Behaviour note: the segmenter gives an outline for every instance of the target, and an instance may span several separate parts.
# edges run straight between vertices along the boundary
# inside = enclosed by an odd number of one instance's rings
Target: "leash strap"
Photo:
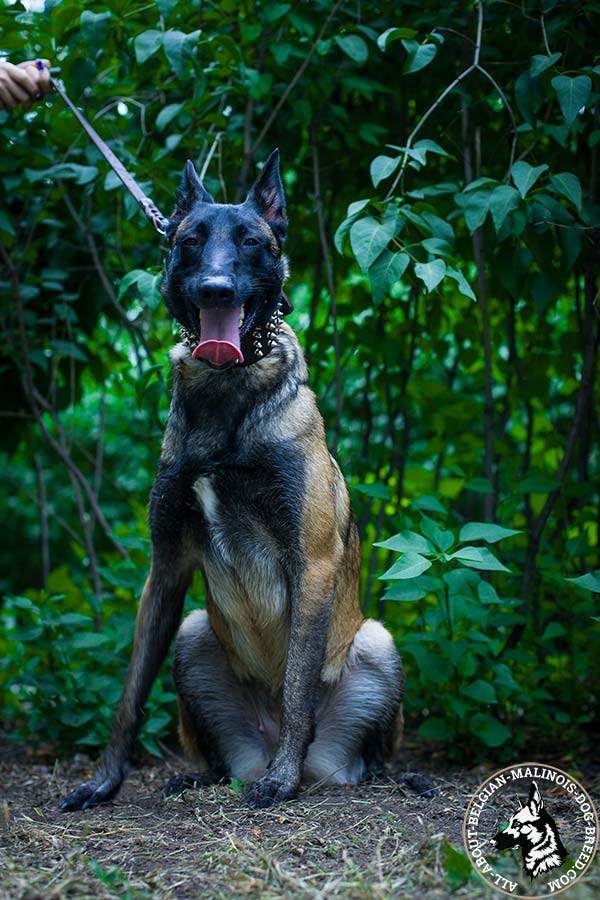
[[[52,78],[50,80],[53,88],[59,95],[76,118],[89,138],[111,167],[126,188],[138,203],[147,218],[159,234],[165,234],[169,219],[161,213],[153,202],[141,189],[134,179],[110,148],[76,107],[70,99],[59,82]]]

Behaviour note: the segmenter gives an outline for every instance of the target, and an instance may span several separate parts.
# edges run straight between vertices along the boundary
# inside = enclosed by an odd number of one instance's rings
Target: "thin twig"
[[[34,465],[36,475],[37,495],[37,499],[39,511],[40,531],[40,544],[42,568],[42,582],[44,589],[48,589],[48,581],[50,570],[49,535],[48,522],[48,508],[44,474],[39,453],[36,450],[33,455]]]
[[[343,0],[337,0],[314,41],[311,46],[307,55],[286,88],[279,100],[275,106],[253,145],[251,155],[254,155],[257,149],[270,129],[280,110],[285,103],[309,64],[331,21],[342,4]]]
[[[318,147],[314,122],[311,126],[313,160],[313,168],[315,199],[320,240],[330,299],[330,310],[333,332],[335,368],[336,409],[334,434],[332,442],[332,453],[336,454],[340,434],[343,404],[343,399],[341,379],[340,346],[335,285],[333,270],[326,232],[321,191],[321,184]]]
[[[421,118],[410,134],[406,142],[403,160],[396,176],[383,202],[388,202],[392,197],[404,174],[409,158],[409,152],[415,138],[431,115],[440,105],[447,96],[473,71],[478,68],[481,49],[483,18],[483,6],[481,0],[477,3],[478,18],[474,54],[472,63],[457,76],[442,92]]]

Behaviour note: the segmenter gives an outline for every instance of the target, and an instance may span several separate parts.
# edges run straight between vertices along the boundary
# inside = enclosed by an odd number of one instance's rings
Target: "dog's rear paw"
[[[409,789],[419,797],[428,798],[434,798],[437,794],[437,789],[431,779],[427,776],[417,772],[408,772],[398,777],[399,783],[405,784]]]
[[[163,794],[164,798],[181,796],[187,789],[197,789],[218,783],[218,779],[208,773],[196,773],[192,774],[182,774],[171,777],[163,787]]]
[[[287,800],[293,799],[297,793],[297,785],[293,782],[288,781],[287,779],[281,780],[267,772],[264,776],[252,784],[246,793],[243,799],[245,804],[253,808],[267,808],[278,804]]]

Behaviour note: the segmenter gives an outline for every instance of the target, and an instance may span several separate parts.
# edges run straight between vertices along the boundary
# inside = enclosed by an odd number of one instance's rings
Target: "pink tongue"
[[[244,358],[240,345],[239,325],[240,309],[204,309],[200,311],[200,321],[202,340],[194,349],[192,355],[194,359],[202,358],[219,365],[234,361],[243,362]]]

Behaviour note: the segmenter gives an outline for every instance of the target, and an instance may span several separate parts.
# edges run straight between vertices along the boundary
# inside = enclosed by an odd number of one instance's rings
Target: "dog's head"
[[[531,784],[528,802],[512,815],[506,826],[499,831],[491,841],[496,850],[507,850],[519,847],[535,845],[543,839],[544,833],[542,826],[543,799],[536,782],[534,780]]]
[[[216,366],[228,366],[243,362],[251,351],[253,335],[277,317],[287,270],[283,249],[287,228],[284,192],[279,170],[279,151],[274,150],[244,202],[240,204],[220,204],[206,191],[191,161],[186,163],[176,200],[176,206],[167,229],[169,248],[161,291],[170,314],[198,341],[192,356]]]

